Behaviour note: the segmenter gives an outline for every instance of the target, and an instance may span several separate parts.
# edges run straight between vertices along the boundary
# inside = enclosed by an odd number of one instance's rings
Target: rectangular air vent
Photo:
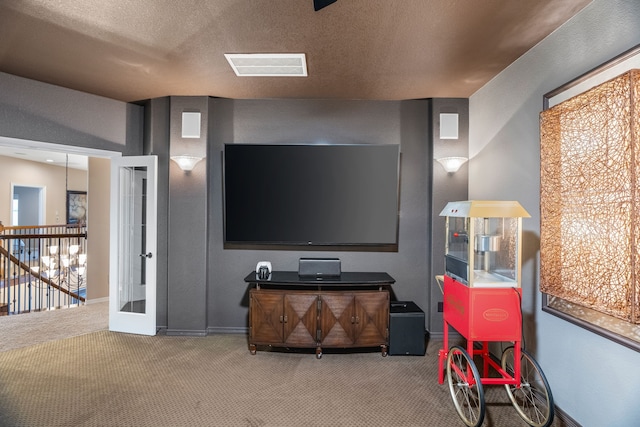
[[[304,54],[225,54],[225,56],[237,76],[307,76],[306,59]]]

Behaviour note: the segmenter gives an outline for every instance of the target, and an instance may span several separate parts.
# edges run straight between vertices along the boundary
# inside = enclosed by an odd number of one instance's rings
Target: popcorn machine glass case
[[[520,287],[520,281],[522,217],[530,216],[518,202],[512,201],[461,201],[448,203],[439,216],[446,216],[445,272],[448,276],[469,287]]]

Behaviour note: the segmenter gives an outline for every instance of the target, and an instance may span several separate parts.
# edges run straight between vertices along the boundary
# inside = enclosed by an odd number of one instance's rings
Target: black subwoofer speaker
[[[413,302],[407,301],[392,301],[390,308],[389,347],[388,355],[424,355],[426,350],[425,315],[423,311]]]

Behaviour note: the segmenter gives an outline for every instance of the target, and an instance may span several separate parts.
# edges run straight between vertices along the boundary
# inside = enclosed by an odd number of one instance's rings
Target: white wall
[[[640,418],[640,354],[542,311],[539,287],[539,191],[540,169],[539,114],[542,109],[543,95],[632,47],[640,42],[640,3],[636,0],[595,0],[589,6],[519,59],[470,98],[470,138],[469,199],[492,199],[519,200],[532,216],[524,221],[523,307],[525,312],[526,344],[540,363],[550,383],[556,403],[565,412],[585,427],[638,425]]]
[[[80,191],[87,191],[87,171],[75,169],[69,169],[67,178],[65,167],[35,162],[4,156],[0,152],[0,220],[6,226],[11,225],[11,185],[34,187],[42,187],[46,189],[46,200],[45,204],[46,214],[44,224],[49,225],[62,224],[66,223],[66,185],[69,190]],[[20,224],[23,225],[38,225],[37,224]]]

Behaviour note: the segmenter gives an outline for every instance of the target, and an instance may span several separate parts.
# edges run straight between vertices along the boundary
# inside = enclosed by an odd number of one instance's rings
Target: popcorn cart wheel
[[[528,215],[517,202],[472,201],[449,203],[440,215],[446,216],[447,237],[445,275],[435,276],[443,295],[443,318],[444,324],[443,347],[439,352],[439,383],[443,384],[446,378],[455,409],[464,424],[470,427],[482,426],[486,410],[483,385],[504,385],[509,398],[520,417],[532,427],[549,427],[554,420],[554,408],[552,393],[544,373],[533,357],[522,348],[522,322],[520,276],[521,230],[521,218]],[[511,343],[503,352],[499,364],[489,352],[489,342]],[[448,339],[450,325],[466,340],[466,346],[453,345],[449,348]]]
[[[492,378],[492,384],[499,384],[504,383],[509,399],[520,417],[528,424],[535,427],[549,427],[553,421],[554,415],[552,395],[545,376],[535,359],[525,351],[521,350],[520,367],[521,373],[519,382],[511,382],[516,369],[514,355],[514,349],[512,345],[503,352],[501,360],[502,369],[505,373],[503,379],[497,378]],[[465,425],[475,427],[482,425],[485,415],[486,408],[483,385],[486,379],[481,378],[477,367],[467,351],[460,346],[452,346],[447,353],[446,366],[446,375],[450,393],[456,410]]]

